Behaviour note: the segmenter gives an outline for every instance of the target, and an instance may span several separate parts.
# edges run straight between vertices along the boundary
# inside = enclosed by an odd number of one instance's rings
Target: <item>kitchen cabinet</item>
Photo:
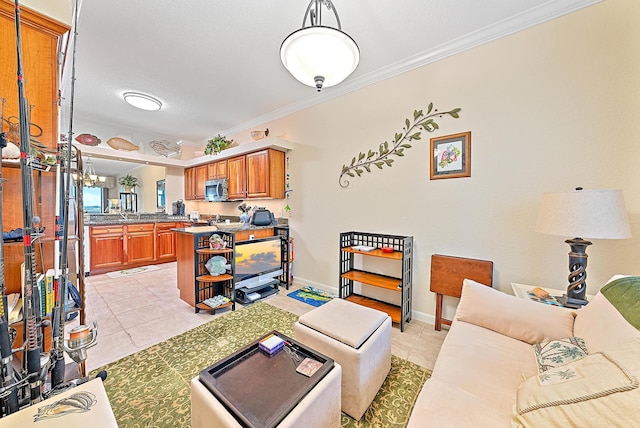
[[[246,155],[247,161],[247,198],[284,198],[285,176],[285,157],[283,152],[271,149],[267,149]]]
[[[228,175],[228,185],[229,199],[243,199],[247,197],[246,164],[246,156],[244,155],[228,159],[227,167]]]
[[[399,323],[403,332],[405,323],[411,321],[412,271],[412,265],[413,237],[370,233],[352,232],[345,232],[340,234],[340,260],[339,297],[349,301],[385,312],[391,317],[394,323]],[[363,268],[356,268],[356,257],[363,267],[368,259],[386,259],[397,265],[400,274],[391,276],[379,273],[378,269],[384,264],[377,262],[375,272]],[[361,284],[359,293],[354,287],[354,282]],[[382,248],[388,249],[389,252],[383,251]],[[388,299],[382,296],[391,296]]]
[[[216,179],[227,178],[227,160],[220,160],[222,161],[213,162],[207,165],[208,169],[208,179]]]
[[[91,274],[103,273],[120,269],[136,267],[145,265],[175,261],[176,257],[176,233],[170,229],[184,226],[175,222],[159,223],[136,223],[124,225],[110,225],[90,226],[89,230],[90,240],[90,270]]]
[[[26,93],[29,104],[35,108],[29,109],[31,126],[31,137],[55,152],[58,142],[58,60],[58,47],[62,35],[69,31],[69,27],[28,8],[22,6],[20,16],[23,57],[23,69]],[[6,99],[4,115],[5,120],[19,117],[19,107],[16,71],[17,67],[15,13],[15,5],[13,1],[1,0],[0,5],[0,41],[0,62],[2,66],[0,73],[0,97]],[[9,141],[14,142],[10,131],[7,136]],[[7,130],[6,123],[2,130]],[[19,145],[18,137],[15,142]]]
[[[186,168],[184,173],[185,185],[185,200],[205,200],[205,181],[213,179],[228,178],[229,200],[267,198],[282,199],[285,195],[285,153],[274,149],[262,150],[190,168]]]
[[[257,239],[262,238],[274,236],[274,228],[263,228],[261,229],[246,230],[236,231],[235,234],[235,241],[241,241],[250,240],[253,235],[253,239]]]
[[[25,7],[21,7],[20,15],[23,59],[23,69],[26,95],[30,106],[31,137],[55,153],[58,143],[58,46],[63,34],[69,31],[69,27]],[[0,98],[5,98],[2,129],[8,141],[19,145],[19,104],[16,72],[17,68],[15,13],[15,5],[14,1],[0,0]],[[24,205],[21,184],[21,170],[18,164],[2,163],[2,178],[8,180],[3,183],[2,202],[2,230],[6,232],[24,227],[23,210]],[[33,171],[33,212],[42,218],[46,240],[54,239],[55,223],[55,174]],[[21,265],[24,261],[24,247],[21,241],[12,252],[5,253],[3,263],[5,272],[9,277],[5,282],[8,292],[19,292],[21,288],[20,277]],[[48,242],[45,246],[47,267],[53,259],[53,244]]]
[[[156,223],[156,230],[155,259],[158,261],[171,261],[175,259],[176,253],[176,232],[171,230],[176,227],[176,223]]]
[[[285,178],[285,153],[272,149],[263,150],[236,157],[228,160],[229,196],[230,199],[273,198],[284,198]]]
[[[201,165],[185,169],[184,177],[185,181],[185,200],[205,200],[205,182],[208,176],[208,165]]]
[[[208,171],[208,166],[206,165],[195,166],[195,186],[194,184],[195,192],[195,200],[205,200],[205,183],[207,179]]]
[[[91,250],[90,257],[90,268],[91,272],[99,270],[103,272],[120,268],[124,261],[124,226],[112,225],[108,226],[90,226],[90,246]]]
[[[191,167],[192,168],[186,168],[184,172],[185,196],[185,200],[191,200],[195,199],[195,168]]]
[[[152,223],[146,223],[144,224],[133,224],[126,226],[126,238],[124,241],[124,250],[126,257],[126,262],[129,264],[154,262],[155,257],[155,225]]]

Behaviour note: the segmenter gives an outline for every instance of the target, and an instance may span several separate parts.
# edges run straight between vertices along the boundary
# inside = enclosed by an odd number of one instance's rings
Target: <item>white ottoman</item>
[[[301,316],[294,326],[294,338],[305,345],[333,359],[342,366],[341,398],[343,411],[355,419],[359,420],[373,400],[389,372],[391,365],[391,319],[386,313],[359,305],[342,299],[335,298],[323,305]]]
[[[341,419],[340,407],[340,392],[341,366],[336,363],[333,368],[291,411],[277,426],[281,428],[290,428],[303,427],[316,428],[339,427]],[[191,380],[191,428],[241,428],[241,425],[223,405],[199,380],[198,375]]]

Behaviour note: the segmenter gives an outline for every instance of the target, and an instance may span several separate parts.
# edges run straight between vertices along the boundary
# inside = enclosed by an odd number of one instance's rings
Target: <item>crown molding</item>
[[[330,100],[404,73],[515,33],[604,1],[605,0],[549,0],[524,12],[420,53],[401,61],[389,65],[373,72],[346,81],[328,91],[323,91],[315,97],[310,97],[304,100],[255,118],[240,125],[222,131],[222,135],[234,135]]]

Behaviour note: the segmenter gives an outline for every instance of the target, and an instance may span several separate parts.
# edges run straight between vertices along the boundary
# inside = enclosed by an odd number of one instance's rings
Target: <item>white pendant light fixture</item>
[[[162,102],[154,97],[146,94],[135,92],[125,92],[123,95],[124,100],[129,104],[137,108],[150,111],[156,111],[162,108]]]
[[[353,39],[341,30],[341,24],[335,7],[330,0],[312,0],[309,4],[303,19],[302,28],[291,33],[283,42],[280,49],[280,54],[283,65],[297,80],[306,85],[317,88],[318,92],[324,87],[329,87],[339,84],[355,70],[359,62],[359,48]],[[338,28],[322,25],[322,7],[334,13]],[[310,26],[305,26],[308,17]]]

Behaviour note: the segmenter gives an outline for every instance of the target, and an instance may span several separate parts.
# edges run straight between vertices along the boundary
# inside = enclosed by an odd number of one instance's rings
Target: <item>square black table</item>
[[[274,427],[284,419],[287,415],[317,384],[334,367],[334,361],[328,357],[313,350],[277,331],[273,331],[200,372],[199,380],[244,427]],[[272,334],[285,340],[285,348],[271,356],[258,348],[259,341]],[[296,368],[307,356],[323,364],[310,378],[297,372]]]

